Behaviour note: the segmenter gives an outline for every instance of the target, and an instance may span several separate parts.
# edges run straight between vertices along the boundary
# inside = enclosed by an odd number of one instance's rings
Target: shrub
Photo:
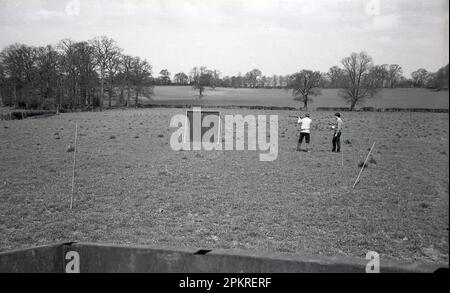
[[[56,108],[56,103],[55,99],[49,98],[47,99],[45,99],[42,104],[41,107],[44,110],[55,110]]]

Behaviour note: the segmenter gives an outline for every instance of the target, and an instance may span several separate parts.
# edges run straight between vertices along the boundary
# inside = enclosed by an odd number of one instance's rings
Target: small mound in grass
[[[168,171],[164,170],[162,171],[161,171],[157,174],[160,176],[169,176],[170,175]]]
[[[368,165],[367,163],[364,165],[364,161],[360,161],[358,164],[358,167],[361,168],[364,166],[365,169],[366,168],[368,167]]]
[[[67,147],[66,151],[69,152],[73,152],[75,150],[74,145],[73,147],[70,143]]]
[[[421,203],[420,206],[421,208],[425,208],[424,209],[429,207],[429,204],[427,203]]]

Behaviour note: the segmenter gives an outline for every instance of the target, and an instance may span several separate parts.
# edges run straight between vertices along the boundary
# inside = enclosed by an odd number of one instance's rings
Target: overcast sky
[[[99,35],[107,35],[116,40],[126,53],[148,59],[153,66],[155,74],[165,67],[173,74],[180,71],[189,72],[192,67],[201,65],[218,69],[225,75],[232,75],[258,68],[266,75],[292,73],[302,69],[326,71],[333,65],[339,65],[341,59],[355,51],[367,51],[378,65],[396,63],[402,66],[406,75],[421,67],[434,72],[449,62],[448,34],[448,0],[147,0],[0,0],[0,48],[16,42],[32,45],[56,44],[61,39],[87,40]]]

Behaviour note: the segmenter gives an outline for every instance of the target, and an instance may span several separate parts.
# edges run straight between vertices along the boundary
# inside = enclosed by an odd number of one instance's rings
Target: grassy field
[[[41,119],[0,121],[0,251],[59,241],[86,241],[128,244],[145,244],[174,247],[223,248],[294,253],[364,257],[368,250],[377,251],[384,258],[408,261],[441,262],[448,263],[449,147],[449,114],[413,113],[346,113],[343,117],[346,124],[343,141],[344,168],[339,154],[331,153],[331,134],[326,124],[333,119],[330,112],[311,112],[314,123],[312,138],[313,151],[309,153],[295,152],[298,130],[288,111],[224,110],[221,114],[279,114],[279,158],[272,162],[260,162],[256,151],[173,151],[168,144],[173,130],[168,126],[173,114],[185,113],[183,109],[140,109],[136,110],[114,110],[97,113],[69,113]],[[69,210],[73,153],[65,151],[73,139],[75,121],[79,126],[79,143],[74,210]],[[359,171],[358,166],[375,140],[376,144],[372,159],[355,189],[352,185]]]
[[[198,97],[198,92],[187,86],[156,86],[154,92],[153,101],[144,101],[148,103],[179,104],[184,104],[199,103],[207,105],[249,105],[280,106],[303,107],[301,103],[293,100],[291,91],[283,89],[247,89],[217,88],[214,90],[207,89],[203,98],[199,102]],[[371,99],[367,99],[365,103],[359,106],[368,106],[380,108],[394,107],[405,108],[449,108],[449,94],[448,90],[433,92],[427,89],[398,88],[400,89],[384,89],[378,96]],[[310,105],[311,108],[324,107],[343,107],[347,106],[344,101],[337,94],[339,90],[333,89],[323,89],[321,96],[313,97],[313,101]]]

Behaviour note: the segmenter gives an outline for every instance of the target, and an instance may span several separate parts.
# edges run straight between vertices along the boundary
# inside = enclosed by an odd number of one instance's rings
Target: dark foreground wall
[[[49,273],[53,273],[62,272],[63,256],[63,244],[61,243],[44,246],[40,246],[33,248],[13,251],[4,253],[0,253],[0,272],[3,273],[8,272],[32,273],[36,272]]]
[[[133,273],[138,272],[161,273],[195,273],[199,272],[224,273],[336,273],[344,272],[364,273],[368,261],[364,259],[350,259],[323,257],[309,257],[294,255],[289,256],[283,255],[254,253],[228,250],[217,250],[165,249],[142,246],[128,247],[117,245],[82,243],[60,243],[51,245],[0,253],[0,272],[10,272],[19,273],[23,272],[50,273],[77,272],[86,273],[109,272]],[[388,262],[380,258],[380,273],[432,272],[445,265],[411,264],[403,264]]]

